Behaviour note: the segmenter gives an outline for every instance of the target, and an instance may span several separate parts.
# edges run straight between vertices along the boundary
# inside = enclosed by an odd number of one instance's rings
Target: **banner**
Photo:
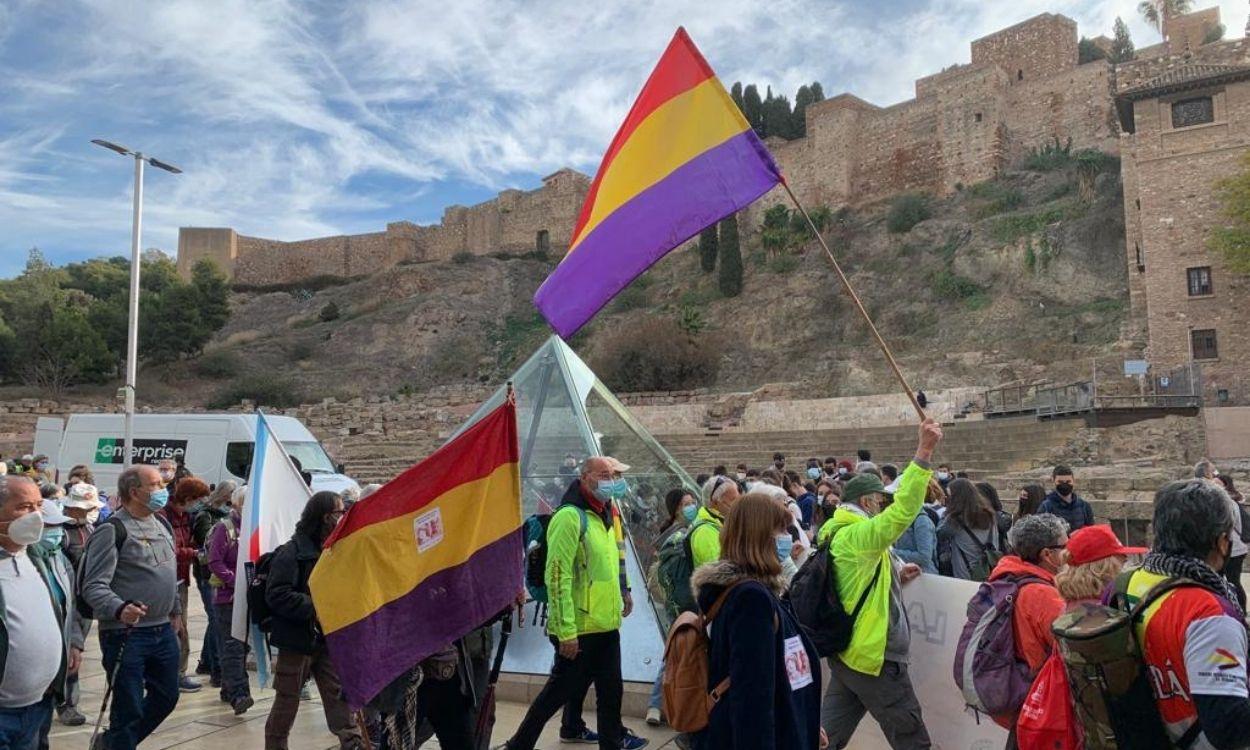
[[[1005,744],[1008,732],[983,715],[979,717],[966,708],[962,695],[953,678],[955,652],[966,617],[967,604],[980,586],[975,582],[933,575],[923,575],[902,589],[911,629],[909,671],[913,686],[922,706],[923,718],[935,748],[946,750],[1000,750]],[[850,745],[855,750],[890,750],[873,717],[866,714]]]

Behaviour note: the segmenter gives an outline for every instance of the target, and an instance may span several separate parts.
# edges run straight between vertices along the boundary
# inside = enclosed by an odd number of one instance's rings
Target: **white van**
[[[230,478],[241,484],[247,481],[254,451],[257,417],[253,414],[136,414],[134,418],[133,463],[154,464],[165,458],[181,460],[194,475],[211,485]],[[72,467],[81,464],[91,467],[97,485],[108,495],[114,494],[123,463],[124,414],[75,414],[66,421],[54,418],[39,418],[37,425],[34,453],[47,455],[56,468],[58,481],[64,481]],[[340,492],[348,488],[358,488],[357,483],[343,474],[343,467],[334,464],[323,447],[306,427],[295,417],[266,415],[266,419],[275,436],[289,454],[313,475],[312,489]]]

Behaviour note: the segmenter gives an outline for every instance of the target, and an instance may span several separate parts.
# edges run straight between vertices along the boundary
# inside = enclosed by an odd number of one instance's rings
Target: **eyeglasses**
[[[1059,545],[1048,545],[1042,549],[1049,550],[1063,550],[1067,548],[1067,543]]]

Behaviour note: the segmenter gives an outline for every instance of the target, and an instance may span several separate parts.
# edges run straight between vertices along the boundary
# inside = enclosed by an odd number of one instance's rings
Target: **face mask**
[[[147,502],[147,507],[153,511],[158,511],[165,507],[169,499],[169,493],[167,489],[161,489],[152,491],[149,495]]]
[[[746,476],[744,472],[739,472],[735,474],[736,479],[740,482],[745,480]]]
[[[698,506],[693,504],[684,507],[682,510],[682,514],[686,521],[689,523],[694,521],[698,512]]]
[[[37,543],[42,539],[44,530],[42,514],[38,512],[33,512],[22,516],[10,522],[4,535],[16,544],[27,546]]]
[[[948,472],[943,471],[939,471],[936,475],[939,481],[946,481],[950,476]]]
[[[820,469],[813,467],[808,469],[807,470],[807,474],[813,481],[819,478],[821,474]]]
[[[788,533],[776,536],[776,547],[779,560],[783,561],[791,556],[793,548],[793,540]]]
[[[42,472],[46,470],[48,466],[47,462],[40,462],[35,464],[35,469]]]
[[[100,513],[99,509],[94,509],[88,513],[86,520],[87,523],[93,525],[97,523],[99,519]]]
[[[617,500],[623,498],[627,490],[627,485],[624,479],[619,478],[615,478],[610,480],[600,480],[594,494],[602,501]]]
[[[1066,482],[1056,483],[1056,489],[1061,496],[1067,496],[1072,493],[1073,487],[1072,483]]]
[[[61,527],[48,527],[43,530],[41,539],[43,544],[50,548],[56,548],[60,546],[64,538],[64,529]]]
[[[838,471],[839,476],[846,476],[848,473],[848,469],[844,467],[840,467],[839,466]]]
[[[160,471],[159,474],[162,480],[166,482],[170,481],[174,476],[174,472],[170,471]]]

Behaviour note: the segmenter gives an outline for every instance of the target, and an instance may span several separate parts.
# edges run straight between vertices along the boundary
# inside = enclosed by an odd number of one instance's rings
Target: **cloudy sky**
[[[388,220],[438,221],[445,205],[483,201],[503,187],[535,188],[543,175],[567,165],[592,173],[608,141],[676,26],[685,25],[726,84],[735,80],[768,84],[792,97],[799,84],[819,79],[828,95],[848,90],[881,105],[908,98],[915,78],[969,58],[968,41],[1041,12],[1056,10],[1076,19],[1084,35],[1108,33],[1116,14],[1128,20],[1139,47],[1158,40],[1135,14],[1136,0],[781,0],[604,0],[598,3],[527,0],[354,0],[350,3],[283,0],[0,0],[0,278],[19,272],[29,247],[38,246],[55,262],[128,252],[132,162],[88,143],[99,136],[149,153],[184,168],[183,176],[148,172],[143,246],[175,250],[178,225],[231,226],[245,233],[284,239],[379,230]],[[1248,8],[1246,0],[1219,0],[1230,37],[1242,34]]]

